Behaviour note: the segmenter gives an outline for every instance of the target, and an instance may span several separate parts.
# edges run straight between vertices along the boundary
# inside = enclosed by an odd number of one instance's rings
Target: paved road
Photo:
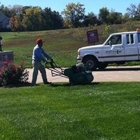
[[[93,82],[124,82],[129,81],[127,82],[132,82],[137,81],[135,82],[140,82],[140,66],[137,66],[133,67],[109,67],[107,68],[103,71],[94,71],[93,74],[94,78]],[[48,80],[48,81],[53,82],[69,82],[68,78],[66,78],[59,76],[52,77],[51,71],[47,69],[46,69]],[[32,69],[27,69],[29,72],[29,82],[31,82],[32,76]],[[42,79],[40,73],[38,74],[37,83],[42,83]]]

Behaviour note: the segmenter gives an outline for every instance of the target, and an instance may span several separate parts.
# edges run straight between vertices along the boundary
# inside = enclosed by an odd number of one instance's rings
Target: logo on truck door
[[[122,52],[119,50],[110,50],[105,52],[108,54],[120,54]]]

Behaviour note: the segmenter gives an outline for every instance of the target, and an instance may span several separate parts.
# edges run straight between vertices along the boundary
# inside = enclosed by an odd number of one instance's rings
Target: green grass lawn
[[[107,82],[105,83],[93,83],[89,85],[85,85],[69,86],[65,83],[55,83],[51,86],[50,84],[46,86],[41,84],[35,87],[7,88],[0,88],[0,140],[139,140],[140,138],[140,82],[132,82],[124,83]]]
[[[65,83],[56,83],[51,86],[47,85],[47,86],[41,84],[35,87],[28,87],[6,88],[0,87],[0,140],[140,140],[140,82],[126,83],[121,83],[109,82],[107,83],[93,83],[89,85],[85,85],[69,86]],[[3,37],[3,51],[10,50],[14,51],[14,63],[18,64],[23,61],[28,69],[31,65],[31,60],[32,50],[35,45],[35,40],[38,38],[42,38],[45,42],[43,47],[54,59],[58,66],[63,67],[68,67],[76,64],[77,50],[80,46],[92,45],[87,43],[86,31],[89,30],[98,29],[99,39],[101,44],[105,39],[103,35],[104,26],[98,26],[100,27],[85,28],[81,28],[65,30],[46,31],[14,33],[10,32],[1,32],[1,36]],[[131,65],[140,64],[139,63],[132,63]]]

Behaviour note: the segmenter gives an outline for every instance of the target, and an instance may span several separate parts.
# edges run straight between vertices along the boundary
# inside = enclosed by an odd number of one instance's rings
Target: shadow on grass
[[[31,85],[31,83],[27,82],[23,83],[13,84],[6,85],[4,86],[0,86],[0,88],[12,88],[25,87],[30,87]]]
[[[61,87],[59,86],[63,87],[67,87],[80,86],[85,86],[89,85],[94,86],[99,84],[99,82],[93,82],[89,84],[74,84],[76,85],[68,83],[56,82],[58,83],[54,83],[48,84],[48,86],[57,87]],[[32,87],[31,85],[32,84],[28,82],[26,83],[22,83],[14,85],[12,84],[5,86],[0,86],[0,88],[14,88],[27,87]],[[34,87],[39,87],[41,85],[45,85],[41,83],[42,84],[36,84],[36,86],[33,86]]]
[[[55,87],[64,86],[62,87],[67,87],[78,86],[82,86],[80,85],[85,86],[89,85],[94,86],[99,84],[99,82],[93,82],[89,84],[74,84],[76,85],[69,83],[51,83],[50,86]]]

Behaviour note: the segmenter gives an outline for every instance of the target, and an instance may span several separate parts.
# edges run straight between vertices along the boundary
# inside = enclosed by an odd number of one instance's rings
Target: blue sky
[[[70,2],[76,3],[81,2],[79,3],[84,4],[84,9],[85,7],[86,14],[92,12],[97,15],[98,13],[99,15],[99,9],[104,8],[102,7],[107,7],[109,11],[114,10],[115,12],[119,12],[123,13],[123,14],[127,12],[126,9],[128,7],[132,4],[138,5],[140,2],[139,0],[107,0],[71,0],[73,1],[69,0],[1,0],[0,3],[4,5],[5,6],[21,5],[24,6],[38,6],[42,8],[42,9],[47,7],[51,8],[52,11],[57,11],[61,13],[66,7],[67,4],[72,3]]]

